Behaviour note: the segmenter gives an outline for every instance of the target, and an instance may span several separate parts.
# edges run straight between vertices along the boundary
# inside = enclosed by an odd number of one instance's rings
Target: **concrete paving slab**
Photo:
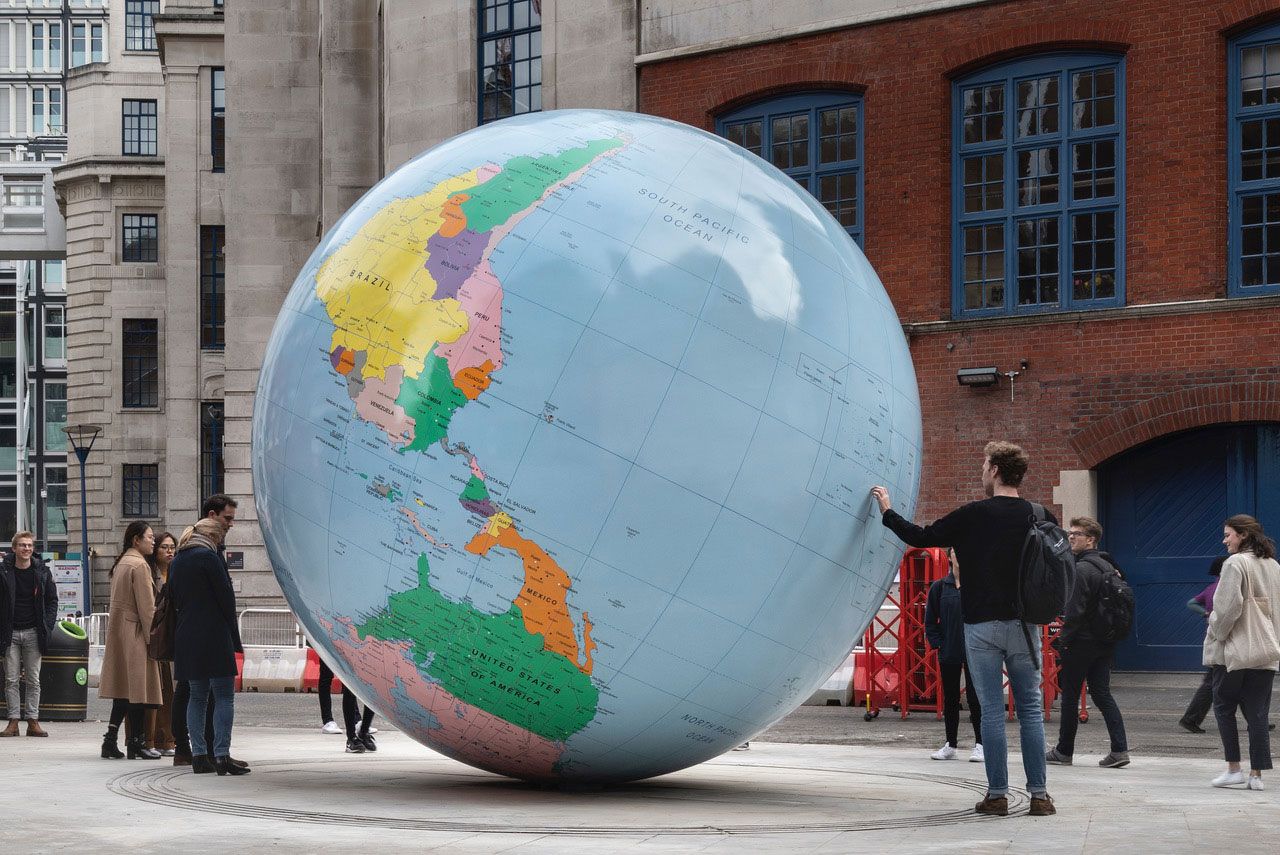
[[[1015,790],[1009,819],[978,818],[970,810],[985,786],[981,764],[930,761],[915,747],[760,743],[692,769],[623,787],[569,791],[540,788],[477,771],[436,754],[393,731],[382,733],[376,754],[348,755],[341,740],[298,728],[248,726],[236,729],[234,753],[253,762],[253,774],[239,778],[197,775],[164,761],[99,759],[101,723],[54,723],[50,740],[21,738],[0,740],[0,851],[7,853],[82,852],[376,852],[389,847],[460,853],[589,853],[623,851],[654,853],[951,851],[982,852],[1276,852],[1276,791],[1215,790],[1207,784],[1222,764],[1202,758],[1143,757],[1121,770],[1103,770],[1092,764],[1050,768],[1050,787],[1060,811],[1055,818],[1029,818],[1025,791]]]

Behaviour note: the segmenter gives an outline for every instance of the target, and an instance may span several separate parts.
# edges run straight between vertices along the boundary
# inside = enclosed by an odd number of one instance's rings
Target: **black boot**
[[[127,759],[157,759],[161,756],[159,752],[146,747],[144,736],[139,735],[131,738],[126,742]]]
[[[107,731],[104,735],[101,750],[101,757],[104,759],[122,759],[126,755],[119,750],[117,737],[118,733],[118,725],[109,725]]]
[[[218,776],[229,775],[236,776],[249,774],[250,770],[248,768],[234,764],[229,757],[220,757],[215,760],[216,769]]]
[[[202,755],[193,755],[191,764],[193,773],[198,774],[212,773],[217,771],[216,767],[212,759],[208,754]]]
[[[173,760],[173,766],[191,766],[193,761],[190,744],[188,740],[181,740],[176,744]]]

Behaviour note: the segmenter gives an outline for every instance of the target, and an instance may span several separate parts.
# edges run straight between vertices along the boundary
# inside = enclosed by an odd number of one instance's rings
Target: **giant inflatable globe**
[[[841,226],[795,180],[722,138],[670,121],[613,111],[558,111],[507,120],[459,136],[410,161],[373,188],[326,235],[294,283],[269,341],[255,407],[253,442],[256,507],[274,569],[288,601],[325,659],[377,711],[430,748],[489,771],[544,782],[610,782],[653,776],[705,761],[751,737],[801,703],[837,667],[882,601],[901,551],[880,523],[867,491],[883,482],[910,515],[918,486],[921,428],[915,377],[899,321],[874,271]]]

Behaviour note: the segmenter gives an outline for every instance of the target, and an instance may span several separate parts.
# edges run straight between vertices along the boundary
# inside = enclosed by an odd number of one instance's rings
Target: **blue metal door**
[[[1134,588],[1136,603],[1135,631],[1117,650],[1117,668],[1132,670],[1199,670],[1205,622],[1184,606],[1211,581],[1206,571],[1214,558],[1225,553],[1221,543],[1223,519],[1239,512],[1257,516],[1271,535],[1280,531],[1280,425],[1232,425],[1207,428],[1168,437],[1133,450],[1103,465],[1099,471],[1100,505],[1104,530],[1103,548],[1112,553]]]

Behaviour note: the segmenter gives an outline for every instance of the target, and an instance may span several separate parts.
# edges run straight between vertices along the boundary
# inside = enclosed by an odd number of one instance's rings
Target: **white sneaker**
[[[1242,784],[1246,784],[1246,774],[1242,771],[1225,771],[1211,781],[1211,786],[1219,788]]]
[[[936,760],[952,760],[956,758],[957,752],[955,748],[948,742],[930,755],[931,759]]]
[[[1264,785],[1261,776],[1248,776],[1246,788],[1249,790],[1264,791]]]
[[[370,726],[367,732],[370,734],[377,734],[380,730],[374,726]]]
[[[320,731],[325,734],[340,734],[344,731],[337,725],[335,721],[330,720],[323,725]]]
[[[985,755],[983,745],[979,743],[974,745],[968,762],[975,763],[985,763]]]

